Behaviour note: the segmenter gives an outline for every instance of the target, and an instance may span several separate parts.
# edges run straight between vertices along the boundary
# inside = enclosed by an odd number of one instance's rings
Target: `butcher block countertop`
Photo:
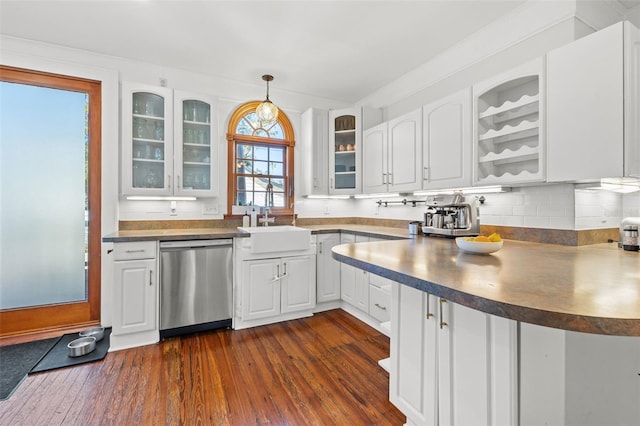
[[[488,255],[469,254],[459,250],[454,239],[420,237],[413,239],[340,245],[333,248],[333,257],[340,261],[462,305],[495,315],[523,322],[573,331],[622,336],[640,336],[640,253],[621,250],[615,243],[575,247],[505,240],[502,250]]]

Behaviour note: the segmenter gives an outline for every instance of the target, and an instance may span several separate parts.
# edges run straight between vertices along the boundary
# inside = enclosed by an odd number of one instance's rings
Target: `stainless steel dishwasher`
[[[232,284],[233,278],[232,267],[232,239],[169,241],[160,243],[160,334],[162,338],[200,331],[231,326],[232,310]]]

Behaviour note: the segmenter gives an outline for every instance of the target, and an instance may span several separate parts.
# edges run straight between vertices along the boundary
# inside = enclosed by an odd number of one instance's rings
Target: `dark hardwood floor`
[[[402,425],[406,419],[388,400],[388,375],[376,362],[389,354],[388,338],[341,310],[331,310],[309,318],[238,331],[221,330],[164,340],[158,344],[109,353],[103,361],[28,376],[9,399],[0,403],[0,425],[98,425],[102,424],[135,425],[165,424],[174,425]]]

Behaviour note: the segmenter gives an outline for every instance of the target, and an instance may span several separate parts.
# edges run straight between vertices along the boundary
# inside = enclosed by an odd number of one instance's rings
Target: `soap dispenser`
[[[255,209],[255,208],[252,209],[251,218],[251,222],[250,226],[252,227],[256,227],[257,225],[257,213]]]
[[[245,213],[242,219],[242,226],[245,227],[245,228],[250,226],[250,217],[247,211],[245,209]]]

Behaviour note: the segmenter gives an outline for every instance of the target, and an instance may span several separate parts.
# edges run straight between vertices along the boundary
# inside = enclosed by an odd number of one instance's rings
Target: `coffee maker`
[[[424,216],[424,225],[422,228],[424,234],[438,235],[447,237],[470,236],[475,236],[480,234],[479,209],[478,201],[476,197],[464,196],[461,194],[448,195],[442,194],[427,197],[426,202],[427,210]]]

